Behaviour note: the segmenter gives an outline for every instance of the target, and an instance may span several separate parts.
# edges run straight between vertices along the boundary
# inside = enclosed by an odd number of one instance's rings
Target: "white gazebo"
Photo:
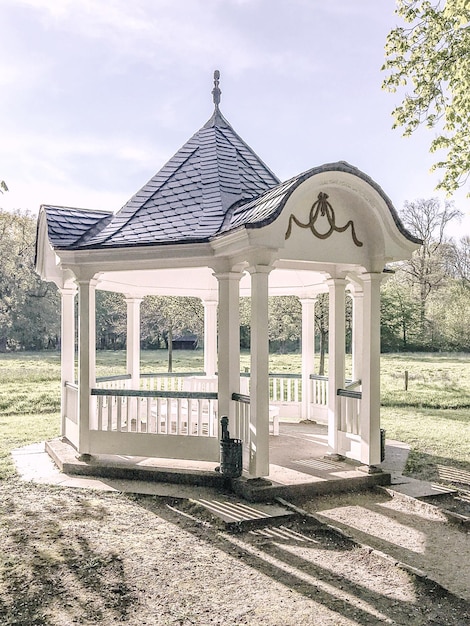
[[[213,92],[215,111],[207,123],[175,154],[161,170],[116,213],[43,205],[39,214],[37,244],[37,271],[44,280],[55,282],[62,295],[62,435],[83,455],[116,454],[195,460],[219,461],[219,416],[228,415],[230,434],[243,440],[246,476],[257,479],[269,475],[270,424],[285,412],[303,419],[324,419],[328,425],[329,454],[346,456],[372,468],[380,463],[380,287],[387,263],[408,258],[420,243],[404,229],[391,202],[378,185],[365,174],[343,161],[313,168],[283,183],[279,180],[236,133],[219,110],[220,94],[217,71]],[[204,376],[140,376],[140,303],[145,295],[183,295],[200,297],[204,305]],[[127,304],[127,375],[97,381],[95,373],[95,289],[124,293]],[[302,375],[297,378],[271,376],[268,369],[268,295],[297,295],[302,303]],[[315,301],[320,292],[329,292],[328,379],[313,375]],[[249,384],[240,374],[239,297],[251,295],[251,362]],[[345,297],[348,292],[353,300],[353,380],[345,381]],[[78,292],[78,381],[75,376],[75,297]]]

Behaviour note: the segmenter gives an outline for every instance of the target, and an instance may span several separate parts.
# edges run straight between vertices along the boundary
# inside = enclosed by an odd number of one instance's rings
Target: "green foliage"
[[[441,466],[470,470],[470,422],[467,409],[453,410],[409,408],[390,408],[386,407],[381,410],[381,425],[386,431],[388,438],[404,442],[411,446],[410,454],[407,465],[407,473],[422,480],[437,481],[441,482],[440,470]],[[453,474],[455,478],[455,468]]]
[[[58,412],[50,413],[42,411],[45,407],[41,405],[39,413],[21,413],[21,415],[14,414],[6,415],[0,409],[0,480],[15,475],[11,454],[12,450],[33,443],[49,440],[59,436],[60,432],[60,416]]]
[[[124,349],[126,344],[127,318],[126,303],[122,294],[97,290],[96,295],[96,319],[97,347],[102,350],[109,349]]]
[[[201,338],[203,334],[204,315],[202,302],[198,298],[190,297],[148,296],[143,299],[141,313],[142,321],[143,347],[155,348],[168,347],[170,336],[175,336],[179,334],[192,333],[196,334]]]
[[[452,279],[431,298],[428,309],[428,321],[433,333],[433,343],[443,350],[470,351],[470,287]]]
[[[381,397],[383,406],[440,409],[470,409],[470,361],[466,355],[434,354],[425,353],[421,354],[414,353],[383,355],[381,359]],[[408,372],[408,390],[405,392],[405,372]]]
[[[301,333],[301,305],[299,299],[295,296],[278,296],[274,297],[269,297],[268,308],[268,332],[271,349],[274,351],[287,352],[298,349]],[[241,347],[248,349],[250,345],[251,305],[251,298],[244,297],[240,299],[240,325]]]
[[[0,351],[19,348],[34,349],[54,348],[58,346],[60,322],[57,289],[52,285],[41,281],[34,271],[35,238],[36,232],[35,221],[30,213],[19,211],[12,213],[0,210]]]
[[[48,353],[36,352],[34,353],[14,353],[4,354],[0,360],[0,415],[15,415],[19,416],[30,413],[52,413],[60,409],[60,355],[55,352]]]
[[[404,281],[402,275],[396,274],[382,286],[381,293],[381,345],[382,351],[389,352],[412,349],[417,346],[419,335],[419,312],[416,304],[417,302],[413,295],[411,286]]]
[[[465,238],[458,244],[446,238],[446,229],[450,222],[460,218],[461,213],[448,201],[442,206],[438,199],[432,198],[427,200],[422,199],[405,203],[400,215],[405,226],[415,235],[422,240],[422,244],[409,260],[394,264],[395,275],[382,286],[382,348],[388,351],[421,349],[426,350],[466,350],[469,342],[467,327],[461,321],[467,319],[465,308],[468,300],[465,290],[456,288],[457,282],[465,287],[470,284],[466,280],[468,269],[468,249],[465,245]],[[453,319],[451,315],[459,315],[459,320]]]
[[[460,238],[462,239],[457,244],[453,242],[450,248],[448,257],[453,277],[457,279],[463,286],[470,288],[470,237],[467,235]]]
[[[411,202],[406,202],[400,216],[405,226],[423,242],[420,248],[414,252],[411,259],[399,264],[401,271],[405,273],[411,285],[415,287],[415,291],[418,297],[419,305],[420,329],[423,341],[425,341],[426,303],[428,298],[432,291],[441,286],[448,276],[448,267],[449,245],[446,240],[445,233],[447,226],[453,221],[461,218],[461,212],[449,202],[445,202],[443,208],[437,198],[422,199]]]
[[[278,296],[269,298],[269,338],[271,343],[272,349],[276,349],[282,352],[291,351],[299,348],[299,341],[301,334],[301,305],[299,299],[294,296]]]
[[[394,127],[402,127],[405,135],[410,135],[422,124],[435,129],[435,136],[430,145],[431,152],[445,151],[445,157],[436,162],[433,168],[443,170],[443,177],[437,187],[452,192],[465,183],[470,172],[470,5],[464,0],[431,1],[427,0],[397,0],[396,14],[405,22],[406,26],[397,26],[388,35],[385,48],[386,60],[383,69],[389,74],[382,85],[392,93],[407,88],[402,103],[393,110]]]

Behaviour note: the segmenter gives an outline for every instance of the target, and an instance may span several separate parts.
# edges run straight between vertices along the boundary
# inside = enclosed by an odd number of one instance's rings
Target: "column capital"
[[[366,272],[362,274],[361,275],[361,279],[364,281],[368,282],[372,282],[376,281],[381,282],[385,277],[384,273],[382,272]]]
[[[139,304],[143,301],[143,297],[141,296],[125,296],[125,302],[130,304],[133,303],[139,303]]]
[[[299,300],[302,305],[315,304],[318,300],[318,296],[310,296],[308,297],[299,297]]]
[[[213,275],[218,281],[225,280],[240,281],[243,275],[243,271],[226,271],[222,272],[214,272]]]
[[[362,298],[364,297],[364,293],[363,289],[359,289],[361,290],[352,290],[350,293],[350,295],[353,300],[357,299]]]
[[[257,264],[250,266],[246,269],[250,275],[257,274],[268,274],[275,268],[271,265]]]
[[[76,285],[68,285],[63,287],[59,288],[59,291],[62,296],[74,296],[78,293],[78,289]]]
[[[328,279],[327,278],[326,283],[329,288],[335,286],[342,286],[346,287],[347,283],[347,282],[346,278],[342,277],[338,278],[336,277],[332,277]]]
[[[89,285],[93,287],[96,287],[99,281],[99,277],[80,277],[82,278],[77,278],[77,283],[79,287]]]

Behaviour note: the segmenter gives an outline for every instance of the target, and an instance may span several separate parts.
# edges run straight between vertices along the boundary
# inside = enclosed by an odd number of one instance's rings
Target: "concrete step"
[[[418,480],[409,477],[401,476],[392,478],[392,482],[391,489],[401,494],[425,501],[435,501],[446,498],[457,493],[455,489],[446,487],[429,482]]]

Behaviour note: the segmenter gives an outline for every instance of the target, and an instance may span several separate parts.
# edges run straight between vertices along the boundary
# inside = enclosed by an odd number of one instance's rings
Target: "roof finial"
[[[219,84],[220,74],[219,70],[215,70],[214,73],[214,89],[212,90],[213,100],[214,104],[217,109],[220,102],[221,97],[221,93],[222,93],[219,87]]]

